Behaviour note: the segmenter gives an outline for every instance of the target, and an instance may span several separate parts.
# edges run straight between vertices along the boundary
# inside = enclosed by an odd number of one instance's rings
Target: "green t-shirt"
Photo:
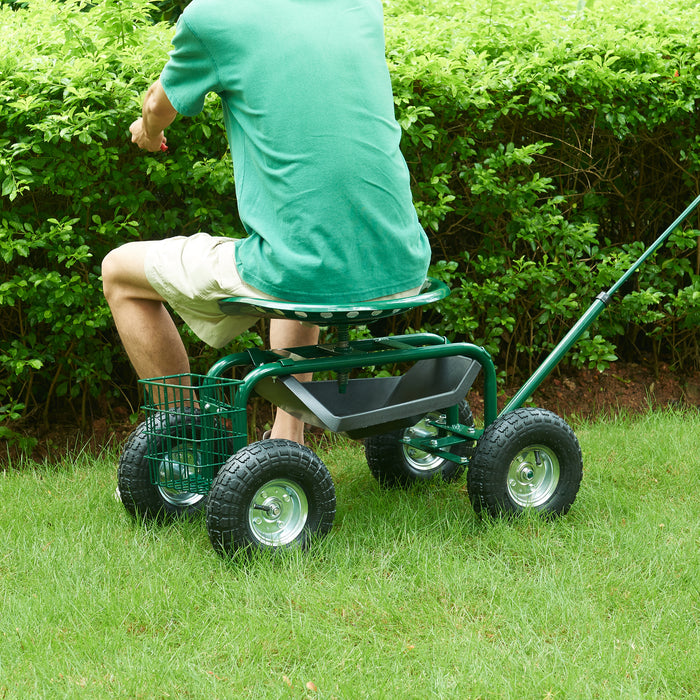
[[[399,148],[401,130],[395,119],[391,84],[385,57],[381,0],[193,0],[178,22],[170,58],[161,75],[162,86],[176,111],[190,117],[201,111],[207,92],[220,94],[233,161],[238,211],[249,236],[238,246],[237,264],[242,280],[268,294],[293,301],[345,303],[398,293],[419,286],[425,277],[430,257],[429,243],[413,207],[407,166]]]

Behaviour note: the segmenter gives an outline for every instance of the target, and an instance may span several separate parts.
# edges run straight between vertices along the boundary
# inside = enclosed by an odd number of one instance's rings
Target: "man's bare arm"
[[[157,80],[149,89],[145,95],[142,110],[142,117],[132,123],[130,129],[132,136],[132,142],[137,144],[141,148],[153,152],[159,151],[166,142],[164,131],[175,119],[177,112],[170,102],[159,80]]]

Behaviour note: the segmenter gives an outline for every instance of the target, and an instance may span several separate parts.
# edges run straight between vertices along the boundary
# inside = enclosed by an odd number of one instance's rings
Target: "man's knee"
[[[115,249],[108,253],[102,261],[101,270],[103,294],[108,300],[114,293],[118,284],[119,270],[119,266],[117,250]]]
[[[108,302],[118,299],[121,295],[150,299],[159,298],[148,281],[145,272],[145,258],[146,244],[139,242],[130,242],[110,251],[103,260],[101,269],[102,275],[103,293]]]

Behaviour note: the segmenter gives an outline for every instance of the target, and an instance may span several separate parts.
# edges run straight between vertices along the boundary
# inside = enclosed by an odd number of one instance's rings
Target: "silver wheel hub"
[[[556,453],[546,446],[534,445],[525,448],[518,453],[510,464],[507,477],[507,489],[510,499],[519,506],[524,508],[541,506],[547,502],[555,492],[559,482],[560,474],[560,465]]]
[[[188,481],[194,476],[199,465],[196,451],[183,446],[165,455],[158,465],[158,491],[165,502],[177,507],[188,507],[197,503],[205,497],[203,494],[189,492],[177,488],[178,483],[183,484],[183,488],[187,488]]]
[[[308,501],[304,490],[294,481],[287,479],[275,479],[263,485],[255,494],[251,501],[248,513],[248,524],[252,533],[259,542],[268,546],[280,546],[288,544],[296,539],[301,533],[308,519]]]
[[[404,444],[403,447],[405,459],[410,466],[417,471],[430,472],[441,467],[444,461],[442,457],[424,451],[410,445]],[[444,421],[446,417],[442,414],[437,414],[433,413],[428,415],[419,422],[404,431],[404,437],[410,439],[429,439],[438,437],[438,428],[427,423],[428,420],[439,421]]]

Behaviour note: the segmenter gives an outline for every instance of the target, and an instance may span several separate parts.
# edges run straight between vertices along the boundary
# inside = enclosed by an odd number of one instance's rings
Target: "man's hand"
[[[162,131],[154,137],[150,136],[145,129],[143,118],[139,118],[130,125],[130,132],[132,136],[131,141],[141,148],[151,152],[155,152],[161,150],[161,148],[167,141]]]
[[[170,102],[159,80],[149,88],[144,99],[142,111],[142,117],[133,122],[130,127],[133,142],[143,149],[154,152],[164,149],[166,141],[163,130],[172,123],[178,114]]]

